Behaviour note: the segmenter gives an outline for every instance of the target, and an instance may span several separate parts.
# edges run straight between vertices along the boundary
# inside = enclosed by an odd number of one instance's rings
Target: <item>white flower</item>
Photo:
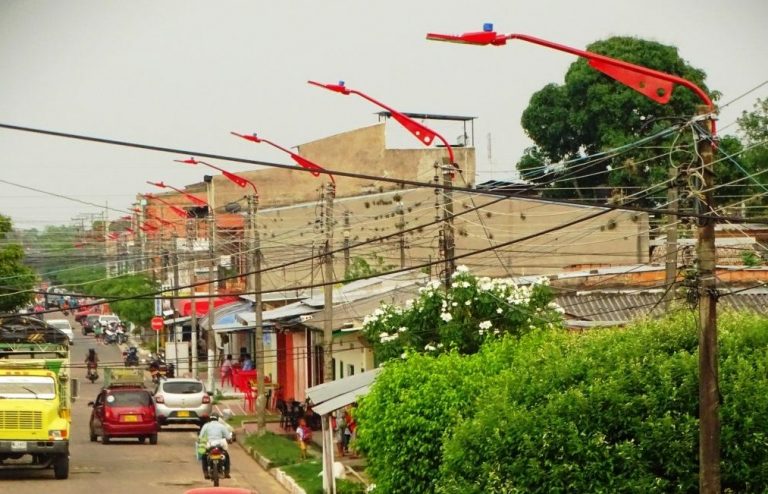
[[[374,492],[376,488],[376,484],[374,482],[367,487],[365,491],[366,493],[370,493]]]
[[[452,320],[452,316],[451,314],[447,312],[443,312],[442,314],[441,312],[440,318],[445,322],[449,322]]]
[[[501,314],[503,313],[503,309],[500,307],[496,309],[497,314]]]
[[[500,330],[498,329],[494,329],[493,334],[496,335],[500,334]]]
[[[456,267],[455,273],[467,273],[469,272],[469,268],[465,265],[460,265]]]
[[[452,307],[457,307],[458,305],[458,303],[456,302],[452,302]]]
[[[443,343],[438,343],[437,346],[437,348],[443,348],[444,344],[443,346]]]
[[[407,352],[403,352],[400,357],[402,359],[406,359],[407,357]]]
[[[478,332],[480,336],[483,336],[485,332],[483,329],[480,329]]]
[[[466,302],[465,300],[465,306],[470,306],[472,301],[471,300],[467,300]]]
[[[462,289],[463,288],[468,288],[472,285],[469,282],[465,281],[464,281],[460,283]]]
[[[489,320],[485,320],[487,321],[482,321],[479,325],[479,327],[483,330],[487,330],[491,328],[492,326],[492,322]]]
[[[430,344],[428,344],[424,346],[425,351],[436,351],[437,349],[436,347]]]
[[[406,331],[407,331],[407,327],[403,326],[401,326],[398,330],[398,332],[402,333]]]
[[[409,299],[405,301],[405,308],[406,310],[410,310],[413,306],[414,305],[414,301],[413,299]]]

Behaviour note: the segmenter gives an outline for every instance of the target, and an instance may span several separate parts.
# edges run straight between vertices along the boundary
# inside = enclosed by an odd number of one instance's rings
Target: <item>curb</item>
[[[237,442],[238,446],[250,456],[282,486],[291,494],[306,494],[305,490],[297,484],[295,480],[279,468],[273,468],[273,464],[271,460],[263,456],[253,448]]]

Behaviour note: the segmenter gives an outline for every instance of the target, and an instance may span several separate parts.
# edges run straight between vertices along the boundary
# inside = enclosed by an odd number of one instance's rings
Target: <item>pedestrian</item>
[[[228,382],[230,386],[234,386],[233,375],[233,360],[231,354],[227,354],[225,359],[222,364],[220,369],[221,381],[221,386]]]
[[[308,427],[304,418],[301,418],[298,423],[298,426],[296,430],[296,435],[300,450],[300,459],[303,460],[307,459],[308,455],[307,451],[308,445],[311,440],[312,436],[312,430]]]
[[[346,423],[342,409],[338,409],[332,417],[332,425],[334,433],[334,442],[336,446],[338,456],[341,457],[345,456],[344,449],[344,436],[346,428]]]
[[[102,342],[102,340],[103,328],[100,322],[98,320],[93,322],[93,330],[94,336],[98,344]]]
[[[254,370],[254,363],[250,356],[251,355],[246,353],[242,364],[242,369],[243,371],[247,371]]]

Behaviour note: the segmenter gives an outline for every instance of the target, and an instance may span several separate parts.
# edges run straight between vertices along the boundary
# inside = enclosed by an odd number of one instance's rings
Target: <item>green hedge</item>
[[[626,329],[599,330],[577,335],[556,331],[537,331],[520,338],[488,343],[478,355],[410,358],[396,365],[388,364],[359,408],[360,442],[369,458],[369,471],[380,492],[486,493],[491,492],[698,492],[698,340],[694,317],[687,313],[666,320],[640,323]],[[725,314],[720,317],[720,370],[722,405],[722,488],[735,492],[765,492],[768,487],[768,335],[768,320],[754,316]]]

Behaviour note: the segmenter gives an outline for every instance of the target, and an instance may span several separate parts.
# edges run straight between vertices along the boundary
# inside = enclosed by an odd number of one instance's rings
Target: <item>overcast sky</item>
[[[479,30],[484,22],[493,22],[500,33],[521,32],[579,48],[613,35],[632,35],[678,46],[682,57],[708,74],[708,87],[722,91],[725,104],[767,79],[768,4],[765,0],[591,1],[454,0],[196,1],[119,0],[67,1],[1,0],[0,5],[0,123],[19,125],[285,163],[285,156],[229,136],[230,131],[254,132],[289,147],[376,122],[375,107],[360,98],[340,96],[306,84],[307,79],[346,83],[402,111],[474,116],[479,180],[509,178],[523,149],[531,144],[520,127],[520,117],[533,93],[549,82],[560,82],[574,56],[514,41],[504,47],[473,47],[425,41],[426,32],[458,33]],[[178,186],[199,181],[205,171],[171,162],[177,156],[35,135],[0,129],[0,179],[119,209],[128,209],[137,192],[151,190],[145,180],[162,181]],[[79,213],[96,213],[99,209],[0,183],[0,213],[12,216],[16,227],[42,227],[48,224],[69,224]],[[768,98],[768,84],[722,110],[719,124],[728,133],[742,110],[751,110],[757,97]],[[419,146],[417,141],[392,130],[393,143]],[[441,126],[440,130],[452,142],[462,128]],[[246,169],[244,165],[219,163],[235,172]]]

